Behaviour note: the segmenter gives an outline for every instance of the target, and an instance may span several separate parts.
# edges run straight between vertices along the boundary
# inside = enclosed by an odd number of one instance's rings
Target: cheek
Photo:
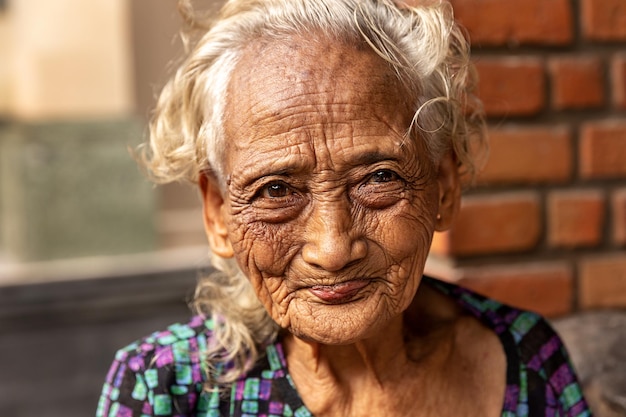
[[[398,262],[410,259],[425,259],[428,253],[435,227],[436,201],[431,193],[427,194],[423,193],[415,198],[410,198],[395,206],[394,210],[378,213],[376,219],[370,220],[370,224],[375,224],[381,245],[384,249],[386,256]]]
[[[258,222],[247,223],[244,217],[243,222],[234,224],[230,234],[236,258],[240,266],[247,275],[252,278],[258,275],[265,276],[282,276],[289,262],[298,249],[296,237],[298,234],[295,227],[289,224],[269,224]]]

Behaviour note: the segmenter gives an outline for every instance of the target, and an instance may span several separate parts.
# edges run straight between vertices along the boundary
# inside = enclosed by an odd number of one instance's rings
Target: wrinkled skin
[[[251,47],[233,74],[226,114],[226,167],[228,182],[221,214],[227,229],[227,238],[237,261],[251,281],[262,303],[277,323],[297,336],[331,344],[349,343],[373,334],[408,307],[419,285],[439,210],[440,192],[437,169],[429,159],[422,141],[405,137],[413,113],[388,65],[370,51],[344,48],[302,47],[295,43],[269,46],[258,43]]]
[[[405,136],[413,111],[387,64],[370,50],[326,41],[322,35],[315,40],[303,39],[270,43],[256,42],[249,46],[235,69],[229,86],[225,120],[225,179],[204,175],[199,182],[204,198],[204,219],[211,250],[222,257],[235,257],[269,314],[286,332],[282,335],[289,371],[306,405],[316,416],[414,415],[417,409],[420,416],[499,416],[504,393],[506,360],[496,335],[462,312],[454,302],[420,282],[434,230],[446,230],[459,206],[460,194],[456,165],[450,154],[433,164],[420,138]]]

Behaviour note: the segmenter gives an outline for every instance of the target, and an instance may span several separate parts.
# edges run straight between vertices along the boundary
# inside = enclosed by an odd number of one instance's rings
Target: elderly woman
[[[156,181],[187,179],[200,185],[205,227],[216,273],[200,282],[193,302],[198,314],[188,324],[171,326],[118,352],[103,391],[97,416],[590,416],[561,341],[542,318],[422,275],[433,233],[448,229],[459,207],[461,175],[471,176],[475,167],[470,149],[480,149],[482,121],[470,89],[473,80],[466,41],[452,19],[450,6],[443,1],[419,2],[413,7],[387,0],[230,0],[213,26],[206,28],[182,66],[160,94],[145,159]]]

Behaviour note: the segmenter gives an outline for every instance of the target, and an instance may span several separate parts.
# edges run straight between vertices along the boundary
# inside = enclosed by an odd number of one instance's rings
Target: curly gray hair
[[[472,93],[476,78],[469,60],[469,45],[462,31],[454,21],[451,7],[446,1],[419,1],[414,7],[389,0],[228,0],[216,22],[210,24],[193,13],[188,0],[179,3],[188,24],[202,33],[175,74],[161,92],[150,127],[150,140],[142,150],[143,161],[155,181],[162,183],[185,179],[196,183],[203,172],[211,172],[224,184],[224,141],[223,118],[229,78],[247,45],[254,39],[279,40],[296,35],[322,33],[333,41],[348,45],[364,41],[383,59],[389,63],[414,105],[415,114],[411,125],[407,127],[407,137],[423,140],[435,164],[445,152],[453,151],[461,172],[473,178],[476,168],[475,150],[485,147],[481,105]],[[218,272],[200,281],[195,294],[194,306],[197,311],[213,318],[215,326],[215,344],[207,347],[206,359],[209,371],[208,389],[221,389],[233,382],[256,362],[264,344],[275,340],[279,329],[261,305],[247,279],[233,260],[212,255],[212,264]]]

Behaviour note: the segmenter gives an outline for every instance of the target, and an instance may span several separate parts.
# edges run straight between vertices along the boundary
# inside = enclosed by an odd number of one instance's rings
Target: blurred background
[[[208,268],[198,195],[193,185],[177,184],[155,187],[146,181],[128,151],[146,138],[146,124],[157,93],[182,55],[175,0],[0,0],[0,416],[93,416],[101,386],[115,350],[148,333],[189,317],[187,303],[198,277]],[[599,416],[626,415],[626,321],[622,312],[626,305],[626,8],[625,0],[453,0],[456,17],[468,30],[480,79],[479,91],[488,116],[491,156],[475,187],[466,193],[458,221],[450,232],[436,236],[427,272],[524,308],[550,316],[567,341]],[[218,10],[221,0],[195,2],[201,10]]]

